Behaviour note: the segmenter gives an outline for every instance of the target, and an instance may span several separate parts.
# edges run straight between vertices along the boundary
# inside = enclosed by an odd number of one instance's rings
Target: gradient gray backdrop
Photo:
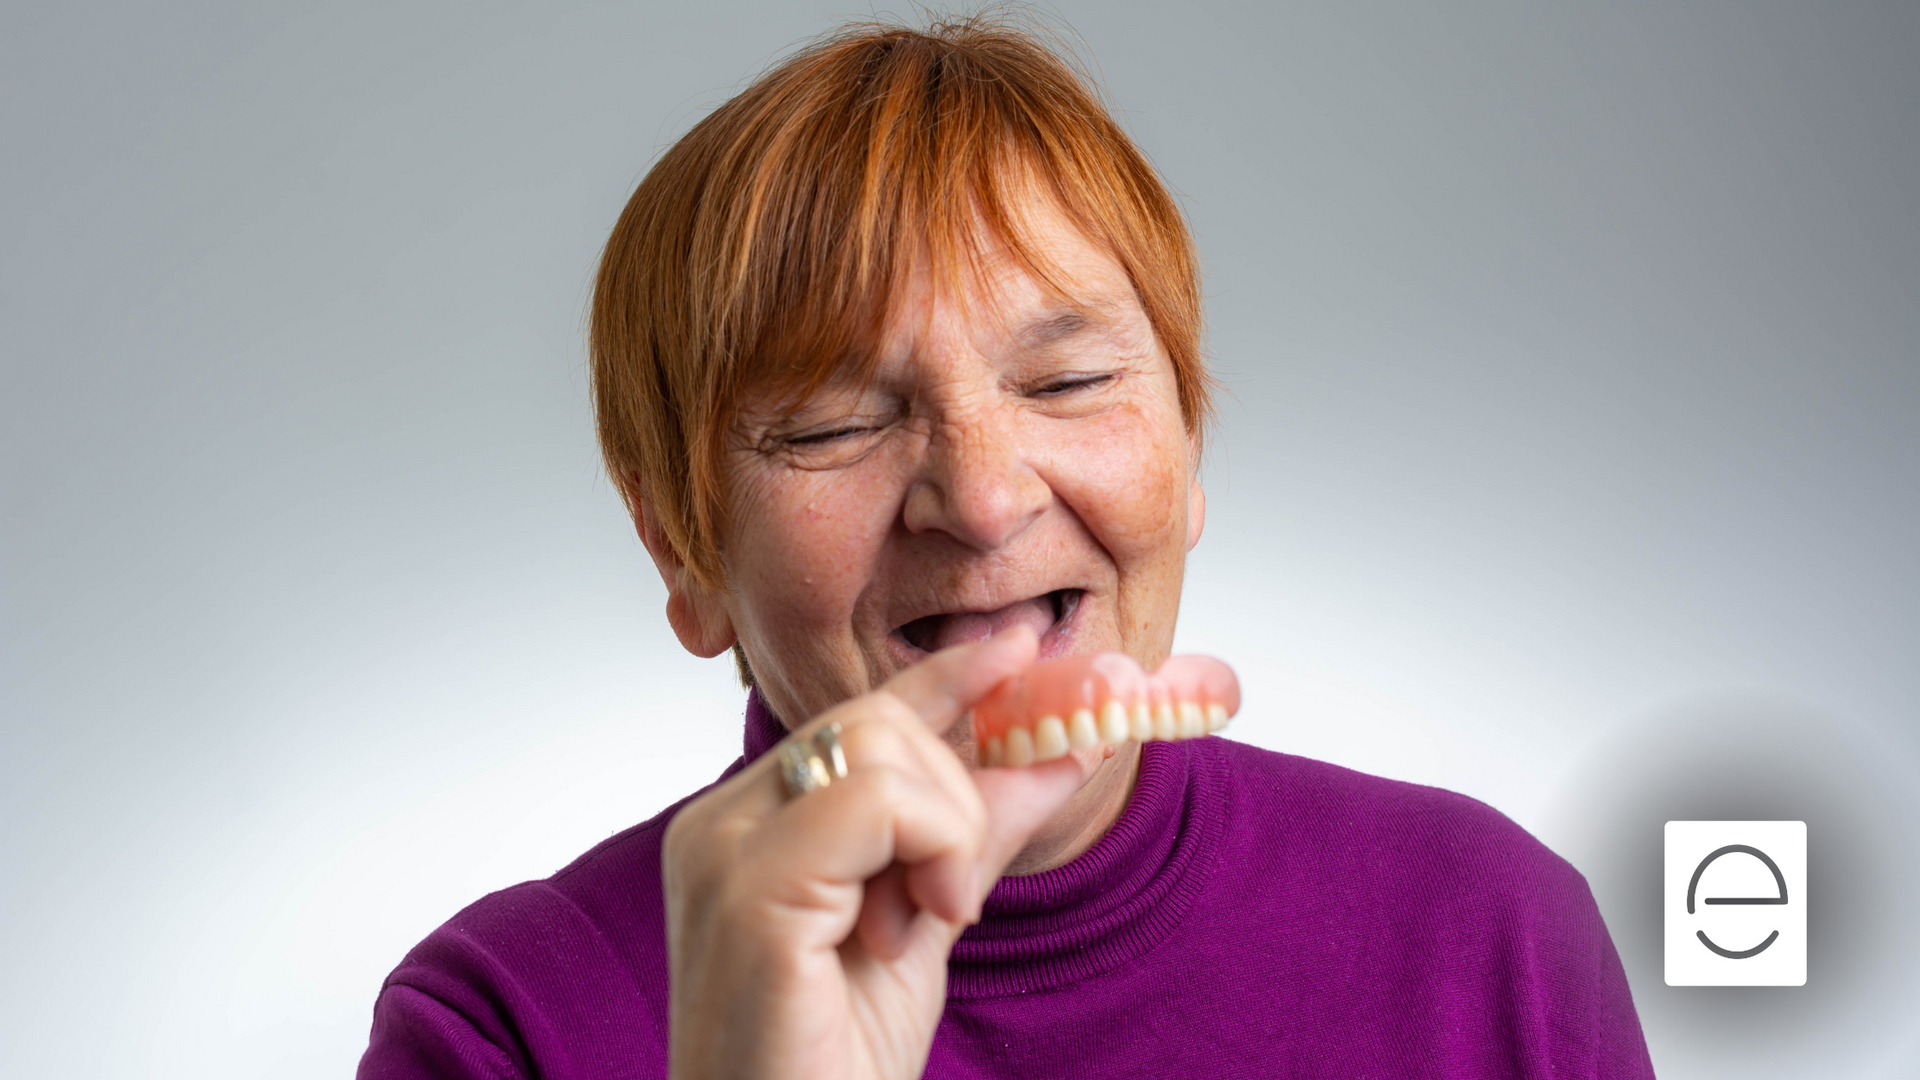
[[[1185,201],[1207,263],[1213,354],[1232,393],[1207,471],[1211,517],[1192,566],[1180,644],[1234,661],[1248,693],[1235,738],[1474,794],[1541,835],[1589,875],[1625,957],[1657,1066],[1665,1077],[1920,1076],[1920,842],[1920,4],[1403,3],[1063,3],[1137,137]],[[482,892],[541,874],[711,777],[736,753],[740,697],[726,662],[689,659],[664,629],[661,590],[595,460],[583,374],[582,313],[598,245],[657,152],[773,56],[860,9],[823,4],[9,4],[0,17],[0,1072],[34,1077],[345,1077],[355,1064],[380,978],[423,934]],[[1663,986],[1658,952],[1659,824],[1669,817],[1798,817],[1810,821],[1812,954],[1808,987],[1733,991]]]

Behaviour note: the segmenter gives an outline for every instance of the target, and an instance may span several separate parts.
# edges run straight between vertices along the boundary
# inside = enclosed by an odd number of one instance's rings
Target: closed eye
[[[788,436],[783,441],[790,446],[818,445],[828,443],[872,430],[865,426],[845,426]]]
[[[1116,373],[1108,372],[1064,377],[1050,380],[1041,384],[1032,391],[1033,395],[1042,397],[1059,396],[1077,391],[1096,388],[1109,383],[1118,377]]]

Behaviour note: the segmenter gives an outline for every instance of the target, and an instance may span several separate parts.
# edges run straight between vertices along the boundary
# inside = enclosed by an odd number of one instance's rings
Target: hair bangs
[[[986,251],[1002,249],[1048,288],[1067,296],[1071,285],[1027,238],[1023,209],[1035,195],[1058,202],[1084,230],[1095,225],[1073,210],[1043,164],[1043,149],[1019,103],[966,56],[945,56],[922,41],[906,40],[889,52],[842,106],[810,117],[820,127],[781,141],[789,159],[764,158],[764,203],[747,211],[762,226],[752,245],[740,251],[739,299],[765,298],[734,374],[733,394],[774,397],[791,409],[831,380],[869,377],[888,317],[917,273],[931,274],[935,288],[965,304],[973,286],[990,279],[981,272]]]

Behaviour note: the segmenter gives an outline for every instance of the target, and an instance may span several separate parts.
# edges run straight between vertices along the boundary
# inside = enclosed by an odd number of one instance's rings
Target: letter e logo
[[[1668,821],[1665,830],[1665,981],[1672,986],[1804,986],[1807,969],[1807,833],[1804,821]]]

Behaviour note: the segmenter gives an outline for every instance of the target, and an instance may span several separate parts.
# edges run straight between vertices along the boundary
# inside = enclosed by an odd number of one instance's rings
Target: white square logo
[[[1671,986],[1802,986],[1807,980],[1807,829],[1803,821],[1668,821],[1665,827],[1665,982]]]

